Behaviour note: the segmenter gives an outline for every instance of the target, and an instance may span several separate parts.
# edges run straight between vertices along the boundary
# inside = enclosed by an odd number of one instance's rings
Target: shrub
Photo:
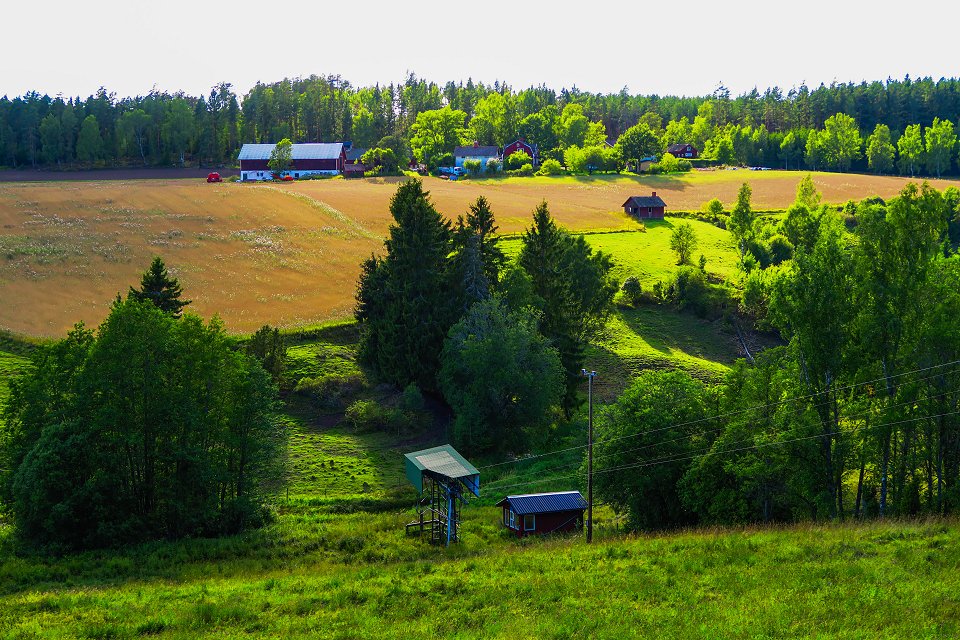
[[[533,176],[533,169],[532,164],[528,163],[522,166],[521,168],[513,170],[509,170],[506,172],[508,176],[514,177],[518,177]]]
[[[677,162],[677,166],[676,170],[680,172],[687,172],[691,171],[693,167],[691,162],[687,159],[679,159]]]
[[[504,165],[507,170],[517,170],[528,164],[532,165],[532,157],[523,150],[518,150],[508,156],[505,160]]]
[[[332,408],[342,407],[347,399],[361,390],[365,383],[364,377],[358,373],[349,373],[347,374],[329,374],[317,377],[306,377],[299,380],[294,389],[296,393],[310,397],[316,400],[325,407]]]
[[[500,162],[497,159],[489,158],[486,164],[486,169],[487,173],[496,173],[500,171],[502,167]]]
[[[565,172],[560,162],[554,159],[546,159],[541,165],[536,175],[541,176],[552,176],[565,174]]]
[[[679,171],[679,162],[676,157],[669,153],[665,153],[661,158],[658,164],[664,173],[667,173]]]
[[[778,234],[769,238],[767,245],[767,250],[769,257],[770,263],[774,265],[778,265],[787,260],[793,258],[794,247],[784,235]]]
[[[423,411],[425,407],[425,399],[422,393],[416,383],[411,382],[403,391],[400,402],[401,409],[411,413],[418,413]]]
[[[348,425],[361,432],[380,431],[395,433],[399,433],[412,427],[414,423],[413,416],[401,409],[385,406],[373,400],[357,400],[346,409],[344,416],[344,420]]]
[[[731,293],[722,286],[710,285],[704,272],[696,267],[684,266],[678,269],[673,280],[669,284],[663,293],[665,300],[675,305],[678,310],[691,311],[700,317],[713,319],[721,316],[731,300]]]
[[[702,209],[703,212],[716,217],[723,215],[724,209],[722,202],[718,198],[714,198],[703,204]]]
[[[624,297],[631,305],[636,306],[641,302],[643,293],[641,284],[638,278],[634,276],[626,278],[621,287]]]
[[[481,160],[471,159],[464,161],[463,166],[468,172],[472,176],[476,176],[480,174],[482,170],[483,166]]]

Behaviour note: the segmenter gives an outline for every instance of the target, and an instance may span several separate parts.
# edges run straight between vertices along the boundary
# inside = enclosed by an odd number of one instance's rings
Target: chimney
[[[475,140],[473,144],[473,147],[476,148],[479,146],[478,141]]]
[[[655,191],[652,192],[652,197],[656,197],[657,195]]]

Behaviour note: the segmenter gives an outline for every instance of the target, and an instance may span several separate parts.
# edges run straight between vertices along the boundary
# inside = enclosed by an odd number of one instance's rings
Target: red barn
[[[316,174],[335,175],[342,173],[346,160],[346,156],[343,143],[304,143],[292,145],[292,167],[281,177],[290,176],[294,179]],[[243,144],[238,158],[240,165],[240,176],[242,181],[272,179],[272,173],[267,165],[275,144]]]
[[[627,199],[622,206],[627,214],[640,218],[655,219],[663,219],[665,214],[665,209],[666,203],[653,191],[651,196],[633,196]]]
[[[557,532],[573,531],[582,525],[584,512],[587,507],[586,501],[578,491],[531,494],[508,496],[496,504],[503,508],[503,524],[518,537],[529,535],[540,535]]]
[[[699,157],[699,152],[692,144],[675,144],[668,147],[667,152],[675,157],[680,158],[695,159]]]
[[[526,142],[522,139],[520,139],[504,147],[502,156],[505,161],[512,154],[518,151],[523,151],[532,158],[532,165],[537,168],[538,164],[538,156],[537,147]]]

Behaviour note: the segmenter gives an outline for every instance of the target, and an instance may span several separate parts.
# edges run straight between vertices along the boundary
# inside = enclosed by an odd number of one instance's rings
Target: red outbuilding
[[[538,152],[537,147],[526,142],[522,138],[504,147],[502,156],[505,162],[510,155],[518,151],[523,151],[532,158],[532,163],[533,167],[537,167],[539,163]]]
[[[560,492],[518,495],[506,497],[495,505],[503,507],[503,524],[518,537],[572,531],[582,527],[584,512],[588,505],[579,491]]]
[[[622,206],[627,214],[644,219],[663,219],[665,214],[665,209],[666,203],[653,191],[651,196],[633,196],[627,199]]]
[[[675,144],[668,147],[667,152],[677,158],[695,159],[699,157],[699,152],[692,144],[681,143],[683,144]]]

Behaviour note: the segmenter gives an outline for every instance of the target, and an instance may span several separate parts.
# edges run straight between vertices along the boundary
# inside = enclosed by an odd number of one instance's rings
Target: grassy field
[[[230,332],[249,332],[266,323],[288,327],[306,326],[350,315],[361,260],[380,249],[390,221],[387,205],[399,179],[340,180],[336,179],[276,185],[211,184],[190,180],[0,183],[0,327],[31,336],[61,336],[79,319],[94,325],[104,317],[114,296],[136,282],[154,255],[161,255],[181,282],[195,312],[207,317],[219,312]],[[638,230],[639,225],[622,213],[620,206],[627,196],[657,191],[673,210],[695,209],[715,195],[730,204],[742,180],[752,182],[755,208],[780,208],[791,202],[800,172],[703,171],[681,176],[630,177],[614,176],[508,179],[452,182],[429,178],[426,183],[438,208],[453,218],[480,194],[490,199],[502,233],[520,233],[529,223],[531,211],[544,198],[559,222],[574,231]],[[813,179],[829,203],[871,195],[891,196],[907,181],[901,178],[817,173]],[[623,262],[648,279],[658,277],[647,272],[649,261],[668,258],[660,246],[659,256],[628,251]],[[712,271],[730,269],[723,252],[714,255],[705,247]],[[613,243],[630,238],[626,235],[595,240]],[[940,188],[952,183],[933,181]]]

